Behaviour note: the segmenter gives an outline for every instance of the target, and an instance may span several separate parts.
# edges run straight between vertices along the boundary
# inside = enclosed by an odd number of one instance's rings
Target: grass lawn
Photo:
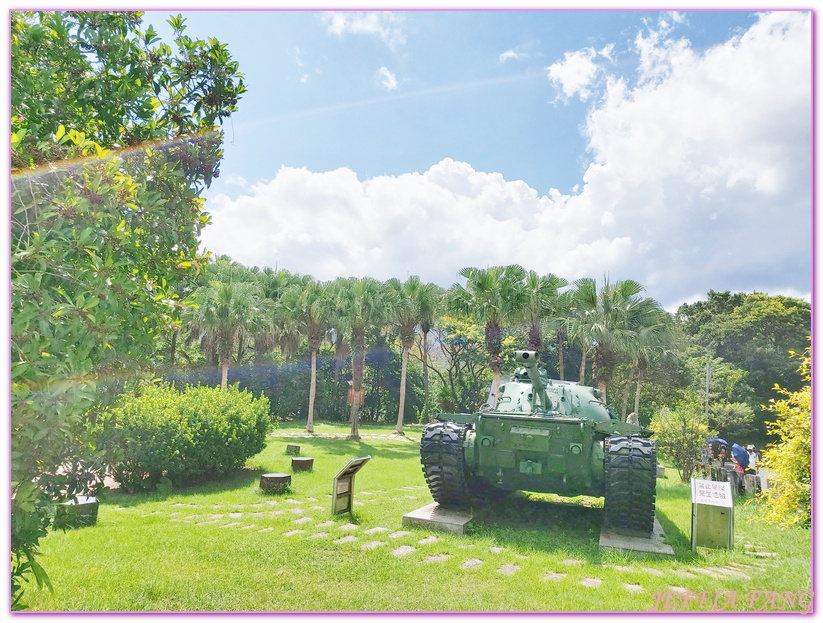
[[[281,424],[263,452],[249,460],[247,468],[226,481],[175,489],[170,495],[109,493],[101,499],[97,526],[50,533],[42,542],[42,562],[50,576],[55,592],[30,587],[23,598],[34,611],[573,611],[676,609],[699,610],[802,609],[785,603],[783,594],[811,591],[811,539],[809,530],[781,530],[752,520],[757,507],[740,503],[735,508],[735,549],[690,551],[690,491],[670,469],[658,485],[657,515],[676,556],[663,558],[599,551],[602,499],[516,494],[473,522],[469,534],[460,536],[402,527],[402,515],[432,501],[421,472],[418,451],[420,427],[407,427],[408,438],[389,437],[393,427],[361,426],[361,442],[346,441],[349,426],[319,423],[314,437],[302,438],[303,423]],[[367,455],[372,457],[355,479],[355,515],[330,515],[331,480],[349,459]],[[261,473],[291,471],[285,443],[300,443],[302,456],[314,457],[314,471],[293,473],[290,493],[265,495],[258,486]],[[682,593],[703,593],[683,606]]]

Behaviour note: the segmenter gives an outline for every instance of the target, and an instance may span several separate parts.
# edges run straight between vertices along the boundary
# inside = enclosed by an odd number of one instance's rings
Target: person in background
[[[754,444],[749,444],[746,448],[749,459],[749,463],[748,467],[745,471],[745,473],[750,474],[757,474],[756,463],[758,459],[757,453]]]

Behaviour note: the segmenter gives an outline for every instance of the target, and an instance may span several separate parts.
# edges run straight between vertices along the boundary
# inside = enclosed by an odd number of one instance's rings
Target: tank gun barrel
[[[539,398],[542,408],[545,412],[552,407],[546,391],[546,386],[540,375],[538,365],[538,355],[537,351],[520,350],[515,351],[515,360],[527,369],[529,378],[532,382],[534,396]],[[532,404],[532,411],[535,411],[536,403],[533,399]]]

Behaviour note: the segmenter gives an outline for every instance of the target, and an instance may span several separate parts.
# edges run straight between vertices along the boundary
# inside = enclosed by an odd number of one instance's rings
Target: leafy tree
[[[352,363],[352,383],[353,397],[350,412],[351,430],[350,439],[359,439],[358,415],[361,404],[360,397],[363,385],[367,340],[367,335],[376,328],[382,327],[386,320],[385,296],[382,291],[382,284],[372,277],[346,279],[340,286],[337,295],[337,302],[340,312],[346,319],[347,325],[351,333]]]
[[[423,410],[427,411],[430,403],[429,388],[429,348],[428,337],[440,312],[443,295],[443,289],[432,283],[421,284],[416,296],[420,314],[419,327],[420,325],[421,341],[420,348],[423,376],[424,405]]]
[[[567,285],[567,281],[550,273],[541,277],[536,271],[530,270],[526,276],[523,285],[524,300],[523,315],[529,328],[528,349],[541,352],[543,348],[542,323],[545,318],[555,316],[558,310],[559,297],[558,290]]]
[[[314,432],[314,410],[317,387],[317,359],[320,346],[330,325],[329,320],[332,309],[328,285],[311,280],[302,287],[293,286],[284,292],[281,298],[281,305],[290,311],[297,324],[299,331],[306,337],[311,360],[311,371],[306,432],[310,433]]]
[[[746,400],[755,409],[757,426],[764,432],[767,413],[761,407],[777,396],[773,388],[775,384],[789,391],[798,391],[804,383],[789,355],[790,351],[802,352],[811,333],[811,310],[808,302],[783,296],[771,296],[756,292],[751,294],[708,291],[708,300],[682,306],[678,309],[677,318],[687,335],[692,336],[697,344],[707,349],[712,357],[721,358],[736,368],[747,371],[746,382],[753,390],[753,395],[747,398],[735,397],[734,401]]]
[[[263,302],[262,291],[256,282],[215,282],[196,291],[193,297],[196,304],[197,315],[193,325],[199,329],[205,344],[211,344],[217,354],[221,371],[221,389],[227,389],[228,371],[236,345],[246,336],[254,335],[267,320],[267,315]]]
[[[768,424],[770,432],[778,437],[779,441],[763,452],[762,465],[770,472],[774,487],[764,490],[760,496],[764,501],[764,513],[762,517],[768,522],[787,526],[796,525],[807,527],[811,524],[811,458],[812,436],[811,411],[812,407],[811,384],[811,357],[809,348],[801,358],[800,374],[806,383],[799,391],[790,392],[778,386],[774,389],[785,398],[770,401],[769,409],[777,418]]]
[[[572,334],[583,344],[584,352],[594,352],[592,374],[605,402],[607,398],[607,386],[621,356],[633,359],[639,368],[647,363],[650,350],[664,347],[671,342],[668,316],[654,299],[639,296],[645,288],[634,280],[624,280],[611,284],[607,280],[599,291],[593,279],[585,278],[576,281],[573,302]],[[581,383],[585,364],[585,355],[581,368]]]
[[[385,285],[387,293],[391,295],[394,303],[391,307],[391,318],[399,334],[402,349],[398,414],[395,432],[402,435],[403,431],[404,410],[405,406],[407,369],[410,350],[414,343],[415,331],[421,320],[419,293],[423,285],[418,277],[415,275],[408,278],[406,282],[402,283],[397,279],[389,279]]]
[[[482,391],[491,379],[489,369],[486,363],[483,328],[472,321],[444,315],[434,332],[441,355],[445,362],[444,370],[440,365],[430,365],[430,369],[434,372],[440,383],[438,398],[439,407],[444,411],[453,413],[477,411],[482,403]]]
[[[506,266],[496,266],[485,269],[469,267],[462,269],[459,274],[466,279],[465,285],[455,283],[448,292],[447,305],[454,312],[476,321],[485,328],[485,343],[493,376],[492,384],[487,402],[494,408],[497,401],[497,391],[500,384],[503,361],[501,354],[504,327],[520,318],[525,307],[525,299],[523,283],[527,273],[522,266],[514,264]]]
[[[717,436],[738,442],[750,439],[756,432],[754,425],[754,411],[747,403],[732,403],[722,402],[711,406],[708,416],[708,426]]]
[[[139,12],[11,12],[11,126],[12,168],[17,169],[11,188],[11,516],[12,608],[22,608],[23,578],[31,573],[40,586],[49,581],[37,558],[39,539],[47,533],[54,502],[92,491],[99,482],[79,468],[101,469],[103,457],[85,437],[87,419],[97,400],[99,381],[122,376],[146,364],[161,332],[169,329],[179,313],[177,283],[200,270],[205,260],[197,251],[199,230],[209,222],[199,195],[218,172],[221,136],[212,125],[231,113],[245,88],[237,67],[219,41],[200,42],[184,37],[182,20],[174,19],[176,53],[158,42],[152,29],[141,30]],[[136,144],[147,139],[175,139],[117,154],[108,150]],[[27,167],[51,163],[48,172],[29,173]],[[84,155],[95,155],[94,160],[60,162]]]
[[[698,400],[691,400],[680,403],[672,409],[664,406],[652,419],[650,428],[655,432],[654,438],[658,449],[662,455],[673,463],[678,470],[682,482],[688,483],[696,470],[701,460],[702,448],[709,433],[709,429]]]

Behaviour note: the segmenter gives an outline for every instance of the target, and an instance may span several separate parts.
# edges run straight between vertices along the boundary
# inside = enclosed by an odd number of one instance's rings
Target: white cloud
[[[448,287],[461,268],[517,262],[543,273],[552,272],[571,280],[582,276],[638,279],[668,310],[710,289],[809,293],[811,286],[811,33],[809,13],[764,13],[748,32],[698,54],[685,42],[645,35],[636,40],[637,70],[633,76],[602,75],[600,81],[578,80],[568,93],[580,95],[587,88],[592,102],[583,128],[591,159],[580,186],[569,196],[554,190],[543,196],[523,182],[506,180],[501,174],[477,171],[468,163],[445,159],[423,172],[361,180],[349,168],[320,173],[282,167],[271,181],[257,183],[236,200],[222,194],[209,202],[214,224],[203,232],[204,246],[248,264],[280,266],[325,280],[340,275],[370,275],[382,279],[414,273]]]
[[[396,76],[383,65],[376,73],[376,79],[383,88],[388,91],[394,91],[398,89],[398,82]]]
[[[403,30],[404,17],[400,14],[389,12],[350,12],[327,12],[323,14],[322,18],[327,27],[327,33],[340,37],[346,34],[373,36],[378,38],[392,50],[406,43],[406,36]]]
[[[529,55],[525,53],[519,53],[513,50],[508,50],[499,55],[499,62],[503,63],[509,60],[519,60],[524,59],[529,57]]]
[[[588,100],[591,95],[590,89],[601,68],[593,61],[599,53],[592,48],[585,49],[573,52],[566,52],[562,61],[557,62],[547,68],[549,78],[554,86],[562,90],[563,96],[567,99],[576,95],[584,102]]]

